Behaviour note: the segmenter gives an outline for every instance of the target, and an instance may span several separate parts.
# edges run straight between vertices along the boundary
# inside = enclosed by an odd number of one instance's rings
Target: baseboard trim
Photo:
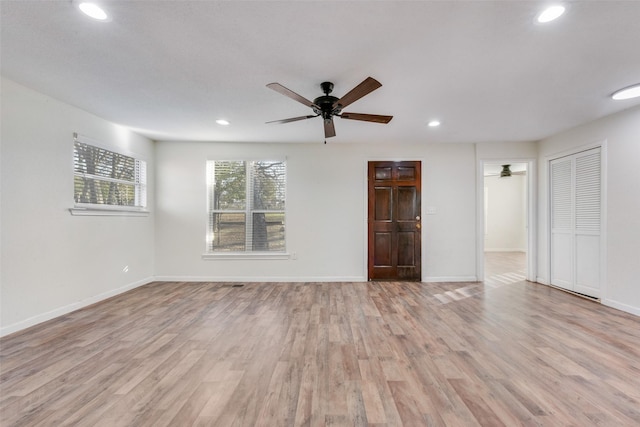
[[[640,316],[640,307],[636,307],[616,301],[611,299],[605,298],[593,299],[589,297],[583,297],[584,298],[590,300],[597,301],[606,306],[622,311],[638,316]],[[544,278],[539,277],[536,279],[537,283],[557,289],[579,296],[581,295],[552,285]]]
[[[166,282],[270,282],[357,282],[367,281],[366,277],[360,276],[310,276],[306,277],[302,276],[288,277],[261,277],[239,276],[156,276],[153,281]]]
[[[108,291],[47,312],[26,319],[7,326],[0,327],[0,337],[2,337],[28,328],[44,322],[69,313],[88,306],[149,283],[153,281],[152,276],[144,279],[128,284],[119,288]]]
[[[640,317],[640,307],[636,307],[613,300],[609,299],[602,299],[601,302],[602,304],[615,309],[620,310]]]
[[[423,278],[423,282],[431,283],[440,282],[477,282],[478,280],[476,276],[441,276],[439,277],[433,276]]]
[[[153,281],[164,282],[269,282],[363,282],[368,280],[363,276],[317,276],[305,277],[301,276],[291,277],[274,277],[220,276],[156,276]],[[443,276],[441,277],[427,277],[422,279],[422,282],[434,283],[437,282],[478,282],[477,276]]]

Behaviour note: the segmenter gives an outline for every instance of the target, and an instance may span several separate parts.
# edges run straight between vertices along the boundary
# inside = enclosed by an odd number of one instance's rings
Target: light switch
[[[426,214],[429,215],[435,215],[437,212],[436,207],[427,207],[426,210]]]

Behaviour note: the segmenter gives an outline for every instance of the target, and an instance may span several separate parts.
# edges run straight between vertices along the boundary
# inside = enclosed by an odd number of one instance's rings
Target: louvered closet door
[[[563,158],[552,161],[550,165],[551,203],[551,284],[573,291],[574,274],[573,245],[574,247],[573,224],[573,162],[571,158]]]
[[[600,297],[601,241],[601,214],[602,210],[601,195],[601,149],[597,148],[554,160],[550,162],[551,206],[551,284],[583,294],[595,297]]]
[[[575,291],[584,294],[596,297],[600,297],[600,280],[601,206],[601,161],[600,148],[576,155],[575,162],[575,226],[576,270]]]

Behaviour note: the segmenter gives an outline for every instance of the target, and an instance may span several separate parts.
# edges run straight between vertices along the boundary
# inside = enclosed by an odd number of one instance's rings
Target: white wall
[[[156,142],[157,189],[156,232],[156,276],[166,280],[351,281],[366,280],[366,165],[368,160],[421,160],[423,171],[422,208],[435,207],[436,215],[423,215],[423,281],[455,280],[475,280],[475,147],[471,144],[380,145],[352,144],[330,141],[326,144],[262,144],[183,142]],[[279,159],[287,157],[287,209],[286,228],[288,253],[296,253],[298,259],[274,260],[202,260],[205,245],[206,216],[205,163],[207,159],[268,158]],[[456,169],[456,174],[451,173],[452,164]]]
[[[110,144],[115,148],[135,153],[148,160],[149,205],[153,211],[153,143],[119,126],[26,88],[6,79],[2,79],[1,128],[1,213],[0,334],[4,335],[68,312],[151,280],[153,273],[153,215],[146,217],[73,217],[68,210],[73,204],[73,132]],[[122,272],[126,265],[129,272]]]
[[[526,208],[527,204],[526,195],[527,175],[513,175],[508,178],[501,178],[497,176],[488,176],[484,178],[485,188],[487,195],[485,241],[485,251],[526,251]]]
[[[536,142],[489,142],[485,143],[480,143],[476,145],[476,158],[480,161],[500,163],[504,164],[503,160],[508,160],[508,163],[515,163],[519,161],[525,161],[538,158],[538,147]]]
[[[606,141],[605,179],[606,183],[606,279],[603,289],[602,303],[636,314],[640,315],[640,163],[640,106],[576,128],[546,139],[539,143],[540,154],[539,171],[539,229],[538,238],[539,282],[548,283],[548,190],[547,171],[548,161],[561,153]]]

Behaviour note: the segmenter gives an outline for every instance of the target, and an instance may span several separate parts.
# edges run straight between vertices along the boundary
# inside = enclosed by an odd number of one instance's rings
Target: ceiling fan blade
[[[274,123],[287,123],[308,119],[318,117],[318,115],[309,115],[305,116],[302,116],[291,118],[266,122],[267,124]]]
[[[278,83],[270,83],[266,85],[269,88],[292,99],[312,108],[318,108],[314,103],[298,94],[283,86]]]
[[[341,98],[334,102],[334,108],[338,107],[343,108],[347,106],[368,94],[383,85],[371,77],[369,77],[362,82]]]
[[[332,118],[328,119],[326,119],[322,122],[324,122],[324,126],[325,138],[328,138],[336,136],[335,128],[334,123]]]
[[[380,115],[365,114],[355,113],[347,113],[345,112],[338,116],[344,119],[356,120],[387,124],[394,116]]]

